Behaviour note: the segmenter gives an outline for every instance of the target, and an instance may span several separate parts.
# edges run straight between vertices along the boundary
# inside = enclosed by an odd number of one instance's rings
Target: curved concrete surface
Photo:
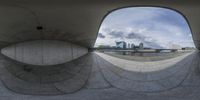
[[[103,58],[114,65],[126,70],[136,72],[150,72],[163,70],[169,67],[174,65],[175,64],[176,64],[192,53],[193,52],[189,53],[188,53],[184,55],[180,56],[165,60],[155,61],[144,62],[132,61],[128,60],[115,57],[102,53],[98,52],[96,52],[96,54]],[[182,65],[182,62],[181,63]]]
[[[74,44],[62,41],[54,40],[34,40],[36,41],[31,41],[19,43],[5,47],[1,49],[1,53],[8,57],[20,62],[27,64],[38,65],[53,65],[65,63],[77,58],[81,56],[86,54],[88,51],[87,49],[77,45],[74,45]]]
[[[200,85],[199,62],[199,53],[194,53],[178,62],[173,64],[169,67],[158,71],[151,72],[131,72],[115,66],[104,59],[95,54],[89,54],[88,56],[81,57],[79,61],[78,59],[68,63],[54,66],[45,66],[38,68],[40,66],[35,66],[24,64],[8,59],[0,57],[0,74],[2,82],[0,82],[0,99],[5,100],[52,100],[52,99],[59,100],[65,99],[74,100],[108,100],[112,99],[117,100],[147,100],[145,99],[154,100],[181,100],[199,100],[200,96]],[[168,7],[180,11],[187,19],[190,25],[194,42],[198,50],[200,46],[200,35],[198,34],[200,31],[199,24],[200,8],[197,0],[178,1],[180,0],[173,1],[159,0],[150,1],[152,0],[129,0],[123,1],[109,0],[96,0],[92,1],[88,0],[83,1],[71,0],[0,0],[0,48],[18,43],[33,40],[52,40],[69,41],[69,42],[86,48],[93,47],[95,42],[100,25],[105,15],[116,9],[121,7],[145,5],[148,6],[155,6]],[[82,51],[79,47],[76,52]],[[64,94],[58,96],[55,94]],[[43,96],[45,95],[52,95],[50,96]]]
[[[183,55],[188,52],[192,52],[190,51],[186,51],[186,50],[182,52],[181,51],[179,52],[163,53],[154,55],[154,53],[151,53],[149,56],[147,52],[147,55],[144,54],[144,55],[140,53],[137,53],[129,55],[124,55],[119,53],[105,52],[104,53],[109,55],[115,57],[127,60],[135,61],[140,62],[146,62],[157,61],[164,60],[176,57]]]
[[[72,93],[82,88],[87,81],[88,78],[90,74],[92,63],[89,57],[88,58],[89,54],[85,56],[64,64],[51,66],[43,66],[25,65],[23,64],[7,58],[2,58],[2,55],[1,58],[1,65],[3,65],[3,67],[1,67],[1,79],[5,86],[11,90],[17,92],[17,93],[37,95],[52,95],[59,94]]]
[[[122,1],[108,0],[110,1],[104,0],[98,0],[92,1],[88,0],[84,1],[76,0],[72,1],[72,0],[68,1],[64,0],[0,0],[0,15],[1,13],[0,21],[0,32],[1,30],[0,39],[0,48],[8,45],[25,41],[30,40],[46,39],[61,40],[67,41],[81,45],[85,47],[93,47],[95,42],[100,25],[105,15],[116,9],[123,7],[138,6],[140,5],[168,7],[176,10],[181,12],[185,16],[189,22],[191,27],[194,41],[197,48],[199,47],[200,34],[198,34],[200,30],[199,27],[200,22],[198,21],[200,13],[199,10],[200,9],[198,1],[193,0],[187,1],[166,1],[158,0],[154,1],[140,0],[130,0]]]
[[[200,66],[198,61],[200,57],[198,52],[195,52],[180,61],[182,63],[169,67],[171,68],[175,67],[176,72],[170,76],[159,78],[158,77],[165,73],[164,73],[166,69],[160,73],[154,76],[150,76],[139,73],[127,71],[115,66],[98,55],[94,53],[88,55],[69,63],[67,63],[63,67],[66,70],[59,70],[66,73],[64,76],[67,78],[63,80],[51,79],[45,78],[45,81],[38,83],[38,81],[26,80],[26,78],[16,76],[13,72],[18,72],[19,69],[14,70],[11,65],[21,65],[16,63],[9,59],[1,58],[1,64],[4,64],[5,66],[1,66],[0,75],[1,73],[0,91],[4,91],[0,94],[0,98],[8,99],[23,100],[30,100],[59,99],[66,99],[75,100],[80,99],[85,100],[89,100],[93,99],[98,100],[107,100],[113,99],[117,100],[126,99],[131,99],[142,100],[147,99],[152,100],[159,99],[166,100],[170,99],[175,100],[189,100],[198,100],[200,91],[200,80],[198,80],[200,77],[199,73],[196,69]],[[54,95],[56,96],[37,96],[38,95]],[[73,75],[73,77],[68,77],[66,76]],[[58,96],[55,94],[63,94]],[[34,97],[29,94],[34,94]],[[21,95],[23,94],[28,94],[30,95]],[[69,73],[73,71],[75,73]],[[46,81],[50,79],[52,81]],[[54,73],[55,69],[51,74]],[[73,64],[78,65],[74,66]],[[17,92],[13,93],[12,91]],[[81,66],[81,68],[77,66]],[[57,69],[63,68],[62,67]]]
[[[187,54],[184,56],[182,56],[187,58],[182,60],[178,63],[173,65],[168,66],[169,68],[154,71],[150,72],[136,71],[129,71],[122,69],[124,68],[118,67],[121,65],[116,66],[112,63],[108,62],[107,59],[113,59],[111,58],[110,58],[106,55],[105,54],[97,53],[99,55],[105,59],[105,60],[100,59],[99,60],[97,56],[98,62],[102,64],[101,68],[102,72],[109,83],[118,88],[125,90],[131,91],[148,92],[162,91],[170,89],[175,87],[179,85],[185,78],[186,77],[189,70],[189,68],[193,59],[193,54],[189,56]],[[133,66],[139,66],[136,64],[132,64],[133,68],[135,67]],[[115,62],[116,65],[121,62]],[[142,68],[145,66],[140,66],[142,71]],[[155,66],[158,67],[163,67],[161,66]],[[179,57],[179,59],[181,58],[183,57]]]

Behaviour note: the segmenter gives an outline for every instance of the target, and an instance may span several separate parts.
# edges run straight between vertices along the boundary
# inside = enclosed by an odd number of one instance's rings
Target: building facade
[[[118,41],[120,42],[116,42],[116,48],[125,49],[126,49],[126,42],[122,41]]]

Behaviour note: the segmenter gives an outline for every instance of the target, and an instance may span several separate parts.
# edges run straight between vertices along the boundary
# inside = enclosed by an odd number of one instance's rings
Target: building
[[[143,43],[140,43],[139,45],[139,49],[143,49],[144,47],[143,48]]]
[[[131,43],[127,43],[124,41],[118,41],[120,42],[116,42],[116,48],[120,49],[118,48],[122,49],[126,49],[130,48],[135,50],[136,49],[144,49],[143,43],[141,43],[137,46],[132,43],[131,45]]]
[[[131,48],[130,43],[128,43],[128,47],[126,48]]]
[[[124,41],[118,41],[120,42],[116,42],[116,48],[125,49],[126,49],[127,45],[126,47],[126,42]]]
[[[136,46],[132,43],[131,46],[132,49]]]

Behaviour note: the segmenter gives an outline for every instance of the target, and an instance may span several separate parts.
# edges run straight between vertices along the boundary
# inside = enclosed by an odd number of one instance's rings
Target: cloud
[[[144,41],[144,45],[145,44],[149,47],[162,49],[163,48],[159,43],[153,42]]]
[[[128,33],[127,37],[126,35],[126,39],[135,39],[140,41],[149,47],[156,48],[163,48],[159,43],[158,44],[156,40],[151,38],[152,37],[148,37],[138,33],[132,32],[131,33]]]
[[[177,45],[173,47],[184,46],[182,47],[189,46],[194,47],[194,44],[192,38],[191,32],[189,28],[187,23],[184,18],[175,12],[167,9],[156,8],[148,7],[150,8],[144,7],[143,7],[136,8],[129,8],[116,11],[107,16],[103,22],[101,27],[100,28],[99,33],[105,33],[103,34],[99,34],[97,39],[96,44],[115,45],[115,41],[125,41],[128,43],[132,43],[137,44],[141,42],[143,42],[146,47],[157,48],[169,48],[169,42],[172,41],[171,43],[175,44]]]
[[[126,37],[128,39],[133,39],[144,40],[146,37],[139,34],[137,34],[133,32],[129,33]]]
[[[122,31],[117,31],[115,30],[110,32],[107,34],[111,36],[111,38],[118,38],[123,39],[124,37],[124,35]]]
[[[98,38],[105,38],[105,35],[101,34],[103,33],[98,33]]]

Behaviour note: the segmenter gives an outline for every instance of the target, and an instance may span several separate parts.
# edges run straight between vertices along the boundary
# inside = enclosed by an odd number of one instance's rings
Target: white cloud
[[[127,42],[132,43],[139,44],[139,42],[151,42],[155,44],[158,44],[163,47],[168,48],[170,47],[169,44],[173,44],[177,46],[178,48],[178,45],[183,47],[188,46],[194,47],[194,43],[193,43],[191,34],[187,32],[190,32],[189,28],[187,29],[186,29],[180,25],[172,24],[168,22],[155,19],[158,17],[163,13],[163,9],[159,9],[149,8],[151,9],[145,8],[134,8],[132,9],[123,9],[112,13],[104,20],[100,29],[99,32],[104,34],[106,37],[102,39],[98,38],[97,38],[95,46],[99,44],[110,45],[115,45],[115,41],[123,40],[123,38],[113,38],[110,33],[113,32],[122,32],[123,36],[123,37],[127,37],[129,33],[133,32],[144,38],[144,40],[138,39],[140,38],[134,39],[126,39]],[[176,13],[172,16],[179,17]],[[168,20],[173,22],[177,20],[170,20],[172,19]]]

